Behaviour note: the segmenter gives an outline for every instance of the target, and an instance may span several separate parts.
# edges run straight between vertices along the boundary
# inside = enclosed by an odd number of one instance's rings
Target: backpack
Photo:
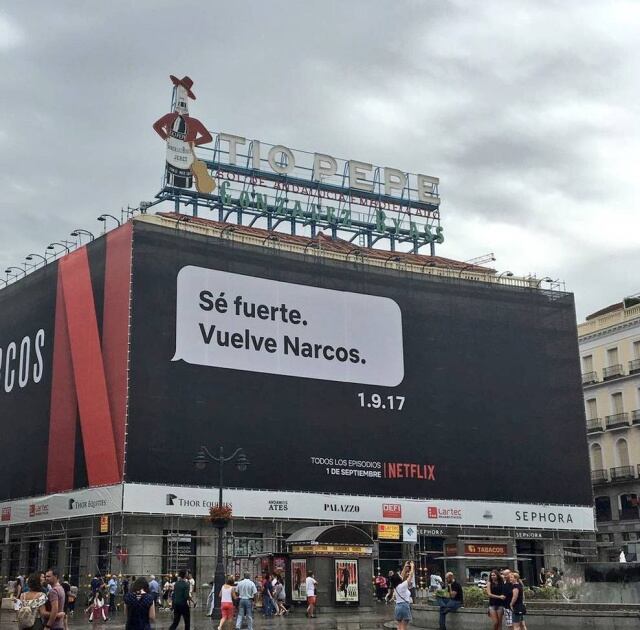
[[[36,618],[34,610],[27,603],[23,603],[21,607],[17,613],[17,618],[18,626],[19,630],[25,630],[33,627],[35,623]]]

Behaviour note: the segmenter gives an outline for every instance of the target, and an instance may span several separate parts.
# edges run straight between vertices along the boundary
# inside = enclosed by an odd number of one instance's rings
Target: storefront
[[[300,603],[306,600],[305,580],[308,573],[312,571],[317,583],[316,591],[319,608],[353,606],[365,608],[373,605],[372,577],[373,573],[373,540],[363,529],[350,525],[344,524],[302,528],[291,535],[286,542],[290,557],[290,582],[291,596],[294,603]]]

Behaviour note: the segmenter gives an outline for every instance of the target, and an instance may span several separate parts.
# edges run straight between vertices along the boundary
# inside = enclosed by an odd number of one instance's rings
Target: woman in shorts
[[[511,605],[513,624],[513,630],[527,630],[526,624],[524,618],[526,611],[524,600],[524,585],[518,572],[512,572],[510,576],[513,587],[513,592],[511,601]]]
[[[400,576],[401,582],[395,586],[394,591],[395,603],[394,617],[397,622],[397,626],[398,630],[406,630],[412,618],[411,609],[411,605],[413,602],[411,595],[411,590],[415,571],[414,562],[406,562]]]
[[[491,570],[485,589],[489,599],[488,613],[492,621],[493,626],[493,630],[499,630],[502,626],[502,620],[503,616],[505,595],[503,593],[503,579],[497,570]]]
[[[235,586],[235,581],[233,577],[229,577],[226,582],[222,587],[219,595],[221,604],[221,618],[218,626],[218,630],[222,630],[224,624],[228,621],[233,620],[234,612]]]

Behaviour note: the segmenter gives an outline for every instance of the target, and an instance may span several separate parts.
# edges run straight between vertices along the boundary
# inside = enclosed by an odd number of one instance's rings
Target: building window
[[[640,340],[633,342],[633,358],[636,359],[640,359]]]
[[[612,414],[619,414],[624,412],[623,400],[621,392],[616,392],[611,395],[611,402]]]
[[[617,440],[616,445],[615,451],[616,455],[616,465],[619,467],[629,467],[629,460],[628,445],[626,439],[622,438]]]
[[[611,515],[611,504],[609,496],[604,496],[600,497],[595,497],[595,503],[596,521],[608,521],[612,520]]]
[[[620,520],[637,520],[640,515],[638,507],[638,496],[634,493],[630,493],[626,494],[619,495],[619,516]]]
[[[582,358],[582,372],[584,373],[588,373],[593,372],[593,359],[592,355],[587,355]]]
[[[623,550],[625,551],[625,555],[627,562],[636,562],[640,551],[640,544],[636,543],[631,543],[623,546]]]
[[[591,462],[592,470],[603,470],[604,466],[602,454],[602,449],[599,443],[595,443],[591,445]]]
[[[618,356],[618,349],[616,346],[615,348],[611,348],[607,350],[607,361],[608,367],[610,367],[618,364],[619,363]]]
[[[587,408],[587,418],[591,420],[598,418],[597,411],[597,400],[594,398],[586,400]]]
[[[596,541],[599,542],[607,543],[611,541],[611,539],[610,534],[606,533],[604,534],[597,534],[596,537]]]

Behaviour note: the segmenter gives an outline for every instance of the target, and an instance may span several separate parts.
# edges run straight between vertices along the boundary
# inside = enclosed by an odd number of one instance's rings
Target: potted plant
[[[207,518],[209,522],[217,527],[225,527],[232,517],[232,504],[224,503],[222,504],[214,504],[209,510],[209,514]]]

